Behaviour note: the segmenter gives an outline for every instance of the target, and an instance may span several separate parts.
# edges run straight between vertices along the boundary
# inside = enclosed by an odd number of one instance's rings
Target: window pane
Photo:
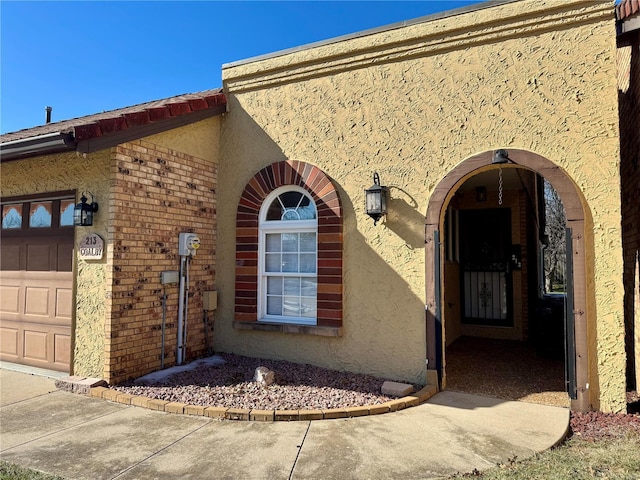
[[[16,204],[14,205],[4,205],[2,209],[2,229],[10,229],[21,228],[22,224],[22,204]]]
[[[302,296],[309,297],[316,297],[317,293],[317,280],[314,278],[301,278],[301,292]]]
[[[281,254],[266,254],[266,264],[265,268],[267,272],[281,272]]]
[[[282,281],[283,277],[268,277],[267,282],[267,293],[271,295],[281,295],[283,291]]]
[[[74,203],[73,200],[62,200],[60,206],[60,226],[73,226]]]
[[[300,254],[300,273],[316,273],[316,253],[313,254]]]
[[[33,228],[38,228],[51,227],[52,215],[51,216],[52,206],[52,201],[46,202],[35,202],[31,204],[29,226]]]
[[[266,216],[266,220],[271,221],[284,221],[307,220],[317,218],[315,204],[308,196],[300,192],[294,191],[289,191],[281,194],[269,205]]]
[[[301,298],[301,316],[306,317],[317,317],[316,310],[317,312],[316,302],[316,298]]]
[[[303,252],[316,252],[316,233],[299,233],[300,251]]]
[[[316,213],[315,206],[313,205],[308,205],[310,206],[298,208],[298,211],[300,218],[306,220],[311,219],[315,219],[316,217]]]
[[[272,315],[282,315],[282,297],[278,296],[267,296],[267,314]]]
[[[315,205],[308,197],[304,197],[300,204],[298,209],[298,213],[301,219],[306,219],[304,220],[312,219],[316,219],[316,214]]]
[[[298,277],[290,278],[292,277],[288,277],[284,279],[284,294],[287,295],[294,296],[292,295],[299,296],[300,294],[300,278]]]
[[[294,233],[282,233],[282,252],[298,252],[298,234]]]
[[[266,220],[274,220],[278,221],[281,220],[282,214],[284,210],[281,205],[278,197],[270,205],[266,216]]]
[[[296,210],[297,209],[287,209],[282,216],[282,220],[300,220],[300,217]]]
[[[266,252],[281,252],[281,234],[266,234]]]
[[[286,208],[293,209],[297,208],[303,195],[302,193],[295,191],[290,191],[282,194],[280,196],[282,203]]]
[[[282,254],[282,272],[298,272],[298,254]]]
[[[296,317],[300,316],[300,297],[284,297],[283,306],[283,315],[288,316],[296,316]]]

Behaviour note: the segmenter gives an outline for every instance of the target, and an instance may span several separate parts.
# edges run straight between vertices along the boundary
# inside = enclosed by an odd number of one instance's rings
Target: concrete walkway
[[[516,456],[522,459],[549,448],[564,438],[568,428],[569,409],[500,400],[452,392],[442,392],[420,406],[382,415],[333,420],[282,422],[241,422],[163,413],[56,390],[53,379],[4,369],[0,369],[0,458],[8,462],[73,479],[193,479],[427,479],[445,477],[452,474],[487,469]]]

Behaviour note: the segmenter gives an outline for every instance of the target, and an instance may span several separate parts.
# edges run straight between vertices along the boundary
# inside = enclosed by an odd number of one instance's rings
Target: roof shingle
[[[72,134],[77,142],[89,139],[170,118],[182,116],[194,112],[226,105],[226,98],[221,89],[213,89],[195,93],[185,94],[91,115],[47,124],[0,135],[0,143],[4,143],[21,140],[53,133],[65,133]]]
[[[623,0],[615,6],[617,20],[623,20],[639,12],[640,12],[640,0]]]

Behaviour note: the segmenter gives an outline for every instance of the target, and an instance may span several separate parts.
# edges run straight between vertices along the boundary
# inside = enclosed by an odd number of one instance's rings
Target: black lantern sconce
[[[94,200],[92,192],[83,192],[81,199],[81,203],[78,203],[74,208],[74,226],[92,226],[93,222],[93,214],[98,211],[98,204]],[[88,193],[91,197],[91,203],[87,203],[88,198],[84,195]]]
[[[387,197],[388,187],[380,185],[380,181],[378,173],[375,171],[373,176],[374,184],[370,188],[365,190],[365,198],[366,212],[374,221],[374,226],[377,225],[377,221],[383,216],[387,214]]]

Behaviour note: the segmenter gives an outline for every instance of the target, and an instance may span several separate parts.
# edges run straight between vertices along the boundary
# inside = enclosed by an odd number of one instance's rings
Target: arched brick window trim
[[[259,212],[266,197],[277,188],[288,185],[294,185],[304,188],[311,196],[316,203],[318,219],[317,327],[342,327],[342,302],[343,298],[342,267],[342,254],[343,246],[341,202],[335,187],[327,175],[317,167],[304,162],[288,160],[274,163],[260,170],[246,185],[238,205],[236,223],[236,270],[235,293],[235,322],[256,322],[258,302],[258,256]]]

